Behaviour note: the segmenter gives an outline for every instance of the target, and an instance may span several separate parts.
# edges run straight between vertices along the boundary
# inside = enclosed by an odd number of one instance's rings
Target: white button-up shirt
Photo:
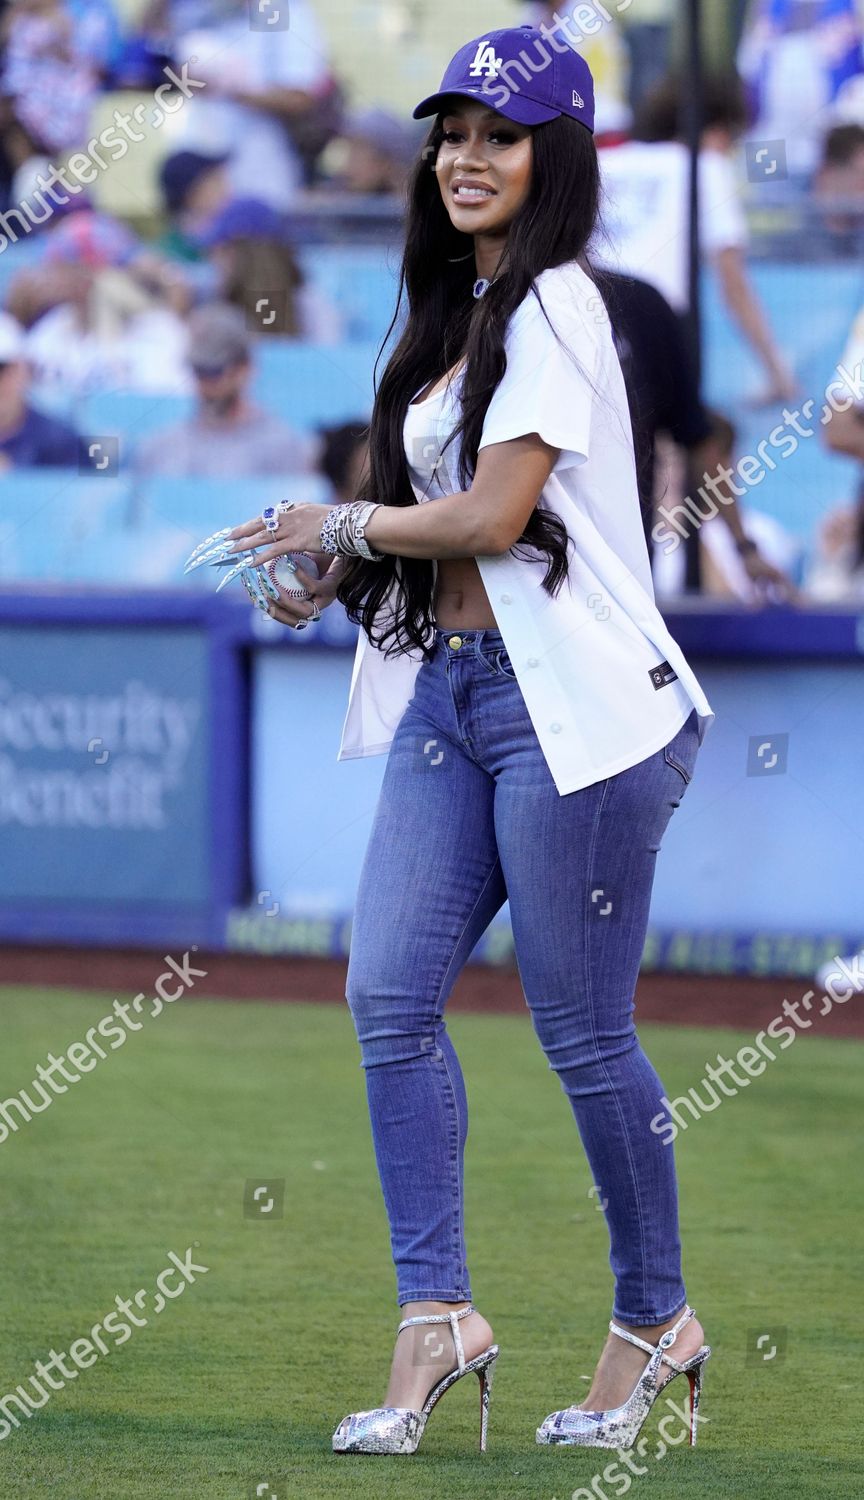
[[[542,750],[559,794],[575,791],[636,764],[667,744],[696,707],[701,741],[714,716],[699,683],[656,607],[640,509],[626,389],[605,308],[593,282],[575,261],[543,272],[535,281],[553,329],[532,290],[514,312],[506,333],[507,367],[487,410],[480,447],[535,433],[561,452],[538,503],[563,518],[571,543],[568,575],[554,598],[541,587],[547,560],[523,544],[501,556],[477,556],[476,563]],[[337,760],[386,752],[410,698],[423,655],[415,650],[387,659],[360,629]],[[406,454],[416,499],[427,502],[458,490],[458,444],[444,445],[455,424],[460,377],[449,388],[408,409],[405,427]]]

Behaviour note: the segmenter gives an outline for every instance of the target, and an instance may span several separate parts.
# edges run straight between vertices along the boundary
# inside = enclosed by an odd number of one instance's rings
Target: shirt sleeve
[[[313,92],[322,88],[331,75],[328,45],[315,13],[306,0],[291,0],[290,26],[276,31],[268,37],[266,77],[262,82]]]
[[[560,452],[552,472],[582,464],[588,458],[595,377],[599,360],[599,346],[591,325],[591,316],[573,295],[540,289],[548,319],[532,289],[511,317],[505,337],[507,367],[486,412],[479,448],[535,433]],[[598,293],[598,327],[601,320],[601,300]]]
[[[747,222],[732,163],[718,151],[706,151],[700,154],[699,184],[700,194],[700,239],[703,251],[709,255],[731,247],[746,248],[749,238]]]

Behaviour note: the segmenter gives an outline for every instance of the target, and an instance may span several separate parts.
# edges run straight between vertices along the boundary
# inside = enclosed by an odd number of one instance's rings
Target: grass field
[[[137,1307],[147,1325],[63,1384],[37,1412],[0,1442],[0,1496],[84,1500],[226,1500],[249,1496],[333,1500],[570,1499],[615,1457],[537,1447],[534,1427],[553,1408],[579,1400],[604,1335],[611,1295],[605,1229],[566,1100],[525,1018],[455,1015],[450,1024],[466,1075],[472,1112],[466,1169],[468,1243],[474,1293],[501,1343],[486,1456],[477,1454],[477,1381],[449,1393],[433,1415],[417,1456],[400,1459],[333,1456],[330,1435],[345,1412],[379,1404],[398,1318],[386,1225],[368,1132],[363,1075],[347,1008],[194,1001],[169,1007],[0,1146],[3,1234],[0,1396],[14,1390],[52,1350],[67,1351],[121,1299],[154,1287],[172,1251],[207,1268],[157,1315],[150,1298]],[[657,1416],[649,1417],[647,1473],[631,1478],[632,1496],[680,1499],[864,1495],[861,1447],[861,1044],[801,1038],[741,1094],[690,1127],[677,1141],[688,1288],[715,1351],[707,1368],[700,1444],[653,1459]],[[111,995],[1,991],[3,1099],[27,1088],[50,1051],[58,1056],[109,1011]],[[671,1093],[695,1085],[719,1048],[728,1056],[751,1038],[726,1031],[645,1027],[644,1040]],[[256,1180],[285,1180],[284,1216],[245,1217],[243,1196]],[[753,1351],[756,1335],[766,1332],[779,1352],[769,1361]],[[621,1476],[592,1493],[624,1494]]]

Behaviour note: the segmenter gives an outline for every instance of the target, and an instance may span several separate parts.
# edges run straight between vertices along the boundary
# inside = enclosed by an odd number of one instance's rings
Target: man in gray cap
[[[140,444],[133,465],[139,475],[199,476],[217,478],[294,473],[310,469],[315,443],[302,437],[278,417],[250,402],[248,391],[253,372],[251,339],[242,311],[225,303],[211,303],[194,310],[188,318],[188,360],[196,386],[196,410],[189,419],[155,433]]]
[[[401,118],[382,108],[370,107],[350,114],[340,137],[343,148],[342,168],[332,185],[352,194],[402,194],[408,173],[426,138],[428,127],[426,122],[418,126],[407,124]]]

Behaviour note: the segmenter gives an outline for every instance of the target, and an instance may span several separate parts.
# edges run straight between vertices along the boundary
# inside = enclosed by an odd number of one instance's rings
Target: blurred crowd
[[[348,423],[311,433],[291,424],[285,398],[264,405],[253,396],[256,361],[265,339],[337,350],[350,337],[344,311],[306,253],[310,215],[337,212],[344,226],[374,203],[397,209],[428,126],[383,105],[354,105],[354,78],[337,76],[316,0],[292,0],[281,25],[269,0],[154,0],[122,13],[111,0],[7,0],[0,13],[0,469],[77,464],[76,398],[107,391],[176,398],[183,417],[131,443],[130,464],[137,475],[238,477],[319,472],[335,493],[349,499],[362,461],[366,411]],[[642,0],[620,19],[578,34],[596,78],[605,221],[594,248],[631,397],[647,538],[655,541],[657,510],[692,492],[701,475],[734,461],[736,434],[727,416],[704,405],[689,316],[687,86],[673,0]],[[773,180],[820,209],[825,230],[850,257],[864,248],[864,21],[861,0],[754,0],[732,7],[738,18],[725,68],[710,67],[702,95],[699,250],[715,274],[723,308],[762,370],[764,406],[793,403],[802,393],[780,329],[772,326],[751,274],[747,208]],[[824,517],[814,495],[814,545],[801,560],[781,524],[725,493],[717,526],[704,525],[671,588],[688,586],[731,597],[864,597],[864,482],[859,503]],[[820,441],[864,466],[864,398],[854,383]],[[158,181],[158,209],[120,213],[102,189],[117,164],[134,202],[139,141]],[[501,23],[557,24],[570,7],[501,0]],[[853,373],[864,357],[864,308],[836,354]]]

